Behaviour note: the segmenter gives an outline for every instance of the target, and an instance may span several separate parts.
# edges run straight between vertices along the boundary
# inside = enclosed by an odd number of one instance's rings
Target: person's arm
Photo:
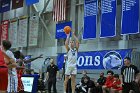
[[[46,80],[48,80],[49,76],[49,72],[47,72],[46,76]]]
[[[57,77],[60,78],[60,76],[58,66],[56,66],[57,73]]]
[[[43,58],[42,55],[42,53],[40,56],[33,58],[27,59],[29,60],[24,60],[24,63],[29,63],[39,58]]]
[[[57,72],[57,76],[59,80],[60,79],[60,75],[58,70]]]
[[[124,75],[123,74],[124,68],[123,66],[121,69],[121,79],[123,84],[124,80],[123,82]]]
[[[5,61],[7,65],[8,64],[12,64],[9,62],[12,62],[14,60],[8,56],[5,52],[4,50],[1,50],[4,57],[7,61]]]
[[[67,37],[65,43],[65,47],[68,53],[69,49],[69,42],[70,34],[67,34]]]
[[[96,85],[99,86],[99,84],[100,78],[99,80],[98,78],[97,83]]]
[[[79,46],[79,41],[75,34],[75,32],[73,32],[73,35],[76,42],[76,48],[78,52]]]
[[[61,78],[63,78],[63,77],[65,74],[65,63],[63,63],[62,74]]]
[[[19,66],[17,66],[16,69],[20,70],[21,69],[25,69],[25,67]]]
[[[7,53],[3,50],[2,49],[3,56],[4,55],[6,65],[7,63],[8,68],[13,68],[17,67],[17,65],[15,60],[16,59],[12,58],[15,56],[10,53]],[[12,57],[12,56],[13,56],[13,57]]]
[[[17,66],[17,65],[14,59],[11,59],[10,62],[10,64],[7,64],[8,68],[16,68]]]

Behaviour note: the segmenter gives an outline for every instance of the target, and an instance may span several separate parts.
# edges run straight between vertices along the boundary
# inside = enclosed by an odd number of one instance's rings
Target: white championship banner
[[[39,17],[37,16],[32,16],[29,21],[30,26],[29,29],[29,43],[28,41],[29,46],[37,46],[38,35],[39,25]]]
[[[9,40],[12,44],[12,48],[17,48],[17,26],[18,24],[17,20],[12,20],[10,23],[9,37]]]
[[[27,33],[28,21],[27,17],[25,18],[23,18],[19,20],[19,24],[18,37],[18,47],[26,47],[27,45]]]

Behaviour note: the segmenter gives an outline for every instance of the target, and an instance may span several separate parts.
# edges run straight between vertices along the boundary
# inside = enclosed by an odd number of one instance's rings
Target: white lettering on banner
[[[92,60],[92,56],[85,56],[86,60],[86,61],[84,65],[85,66],[90,66],[88,65],[93,66]],[[89,63],[88,64],[88,62],[89,62]]]
[[[2,5],[2,8],[10,6],[8,5],[10,4],[6,4]]]
[[[82,66],[84,63],[84,57],[82,56],[81,55],[78,59],[77,65],[80,66]],[[81,62],[80,60],[81,58]]]
[[[64,32],[64,30],[63,29],[59,29],[59,30],[56,31],[58,32]]]
[[[94,65],[97,66],[101,65],[100,64],[100,56],[96,56],[95,59]]]
[[[92,65],[97,66],[101,65],[100,64],[100,56],[95,56],[94,60],[93,62],[93,57],[91,56],[80,56],[77,61],[77,65],[80,66],[94,66]]]

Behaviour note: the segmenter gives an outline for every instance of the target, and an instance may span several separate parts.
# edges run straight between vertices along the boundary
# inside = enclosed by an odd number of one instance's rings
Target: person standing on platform
[[[70,40],[70,45],[69,47],[69,42],[70,34],[67,34],[67,38],[65,42],[65,45],[66,49],[68,58],[65,74],[64,89],[64,93],[66,93],[67,85],[68,79],[69,81],[69,76],[71,76],[71,81],[72,93],[75,93],[76,80],[77,68],[77,58],[79,46],[79,41],[75,34],[75,32],[73,32],[73,36],[75,40]]]
[[[131,64],[131,58],[130,57],[126,57],[125,59],[124,57],[124,64],[126,64],[122,67],[121,72],[123,83],[123,93],[129,93],[129,92],[134,90],[135,89],[133,85],[133,83],[135,80],[136,75],[140,72],[139,71],[137,67]]]
[[[53,84],[53,93],[57,93],[56,87],[57,75],[59,79],[59,71],[58,66],[55,65],[54,60],[55,59],[51,59],[50,61],[50,65],[47,67],[47,71],[46,80],[48,80],[48,93],[51,93],[51,88]]]

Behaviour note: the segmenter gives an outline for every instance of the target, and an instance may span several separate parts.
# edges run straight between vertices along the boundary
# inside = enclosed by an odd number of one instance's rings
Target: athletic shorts
[[[11,93],[11,92],[15,92],[16,93],[17,92],[18,84],[18,80],[17,76],[9,75],[8,73],[8,86],[7,91]]]
[[[2,91],[6,91],[7,90],[8,82],[8,68],[6,67],[0,67],[0,90]]]
[[[65,75],[76,75],[77,73],[77,67],[67,67],[65,71]]]

